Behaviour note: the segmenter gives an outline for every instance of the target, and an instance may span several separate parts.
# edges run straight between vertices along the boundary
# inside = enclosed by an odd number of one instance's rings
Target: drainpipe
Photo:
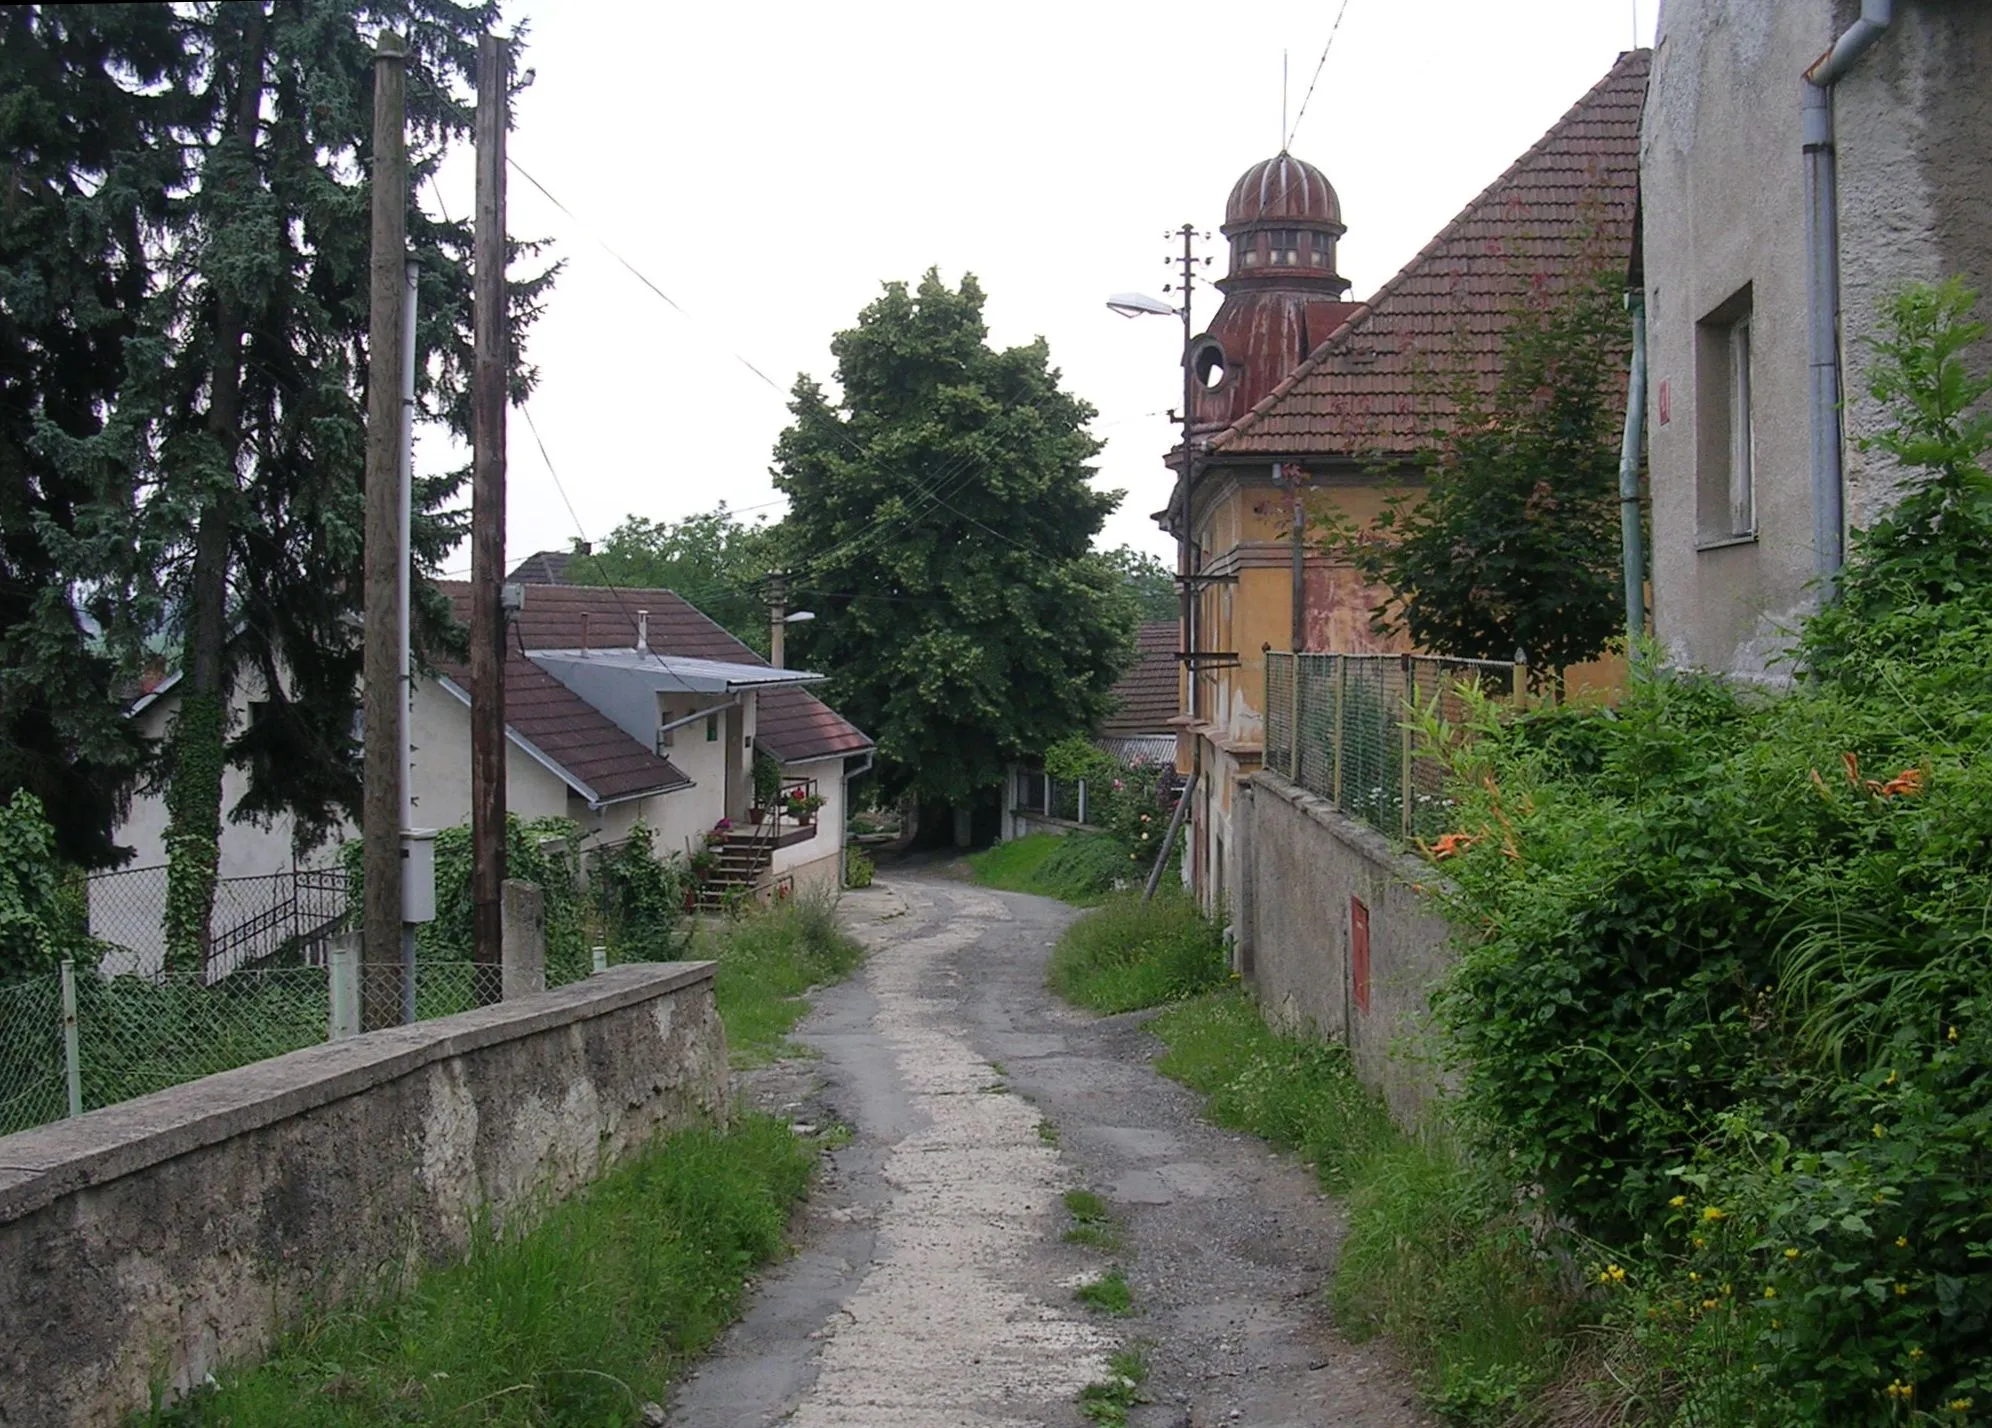
[[[1624,587],[1629,648],[1645,633],[1644,584],[1644,558],[1639,503],[1639,459],[1642,441],[1646,382],[1646,327],[1642,293],[1630,292],[1626,300],[1632,324],[1632,351],[1619,473]]]
[[[1809,315],[1810,403],[1815,569],[1822,582],[1830,583],[1843,565],[1845,517],[1841,409],[1843,401],[1839,346],[1839,251],[1834,123],[1831,89],[1892,24],[1893,0],[1863,0],[1861,16],[1805,74],[1802,87]]]

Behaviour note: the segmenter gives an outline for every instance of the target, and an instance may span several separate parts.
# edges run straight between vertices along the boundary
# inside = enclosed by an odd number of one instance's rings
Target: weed
[[[1073,1189],[1064,1193],[1063,1202],[1074,1223],[1062,1235],[1064,1242],[1084,1245],[1110,1252],[1118,1250],[1120,1246],[1119,1228],[1105,1200],[1094,1192],[1086,1189]]]
[[[1114,897],[1067,928],[1053,951],[1048,973],[1049,986],[1068,1001],[1108,1014],[1179,1001],[1223,985],[1230,978],[1220,932],[1187,898],[1176,894],[1145,901],[1131,893]]]
[[[1139,1390],[1149,1370],[1146,1352],[1139,1346],[1131,1346],[1109,1356],[1109,1378],[1085,1386],[1079,1393],[1079,1410],[1088,1420],[1105,1428],[1125,1428],[1130,1410],[1143,1400]]]
[[[1041,1141],[1049,1145],[1056,1146],[1060,1141],[1060,1131],[1056,1124],[1048,1118],[1041,1118],[1037,1125],[1037,1133]]]
[[[1134,1308],[1132,1291],[1120,1266],[1115,1266],[1103,1275],[1079,1286],[1074,1293],[1075,1300],[1096,1311],[1123,1317],[1133,1314]]]

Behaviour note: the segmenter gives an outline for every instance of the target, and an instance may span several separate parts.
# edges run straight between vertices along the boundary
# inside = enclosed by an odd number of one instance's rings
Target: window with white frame
[[[1696,324],[1696,416],[1698,539],[1704,547],[1754,539],[1757,533],[1754,432],[1751,291],[1747,284]]]

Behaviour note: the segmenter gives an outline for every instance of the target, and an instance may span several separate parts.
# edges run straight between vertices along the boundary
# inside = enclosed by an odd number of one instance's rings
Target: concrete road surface
[[[905,874],[845,901],[844,918],[872,953],[859,977],[821,993],[798,1038],[818,1055],[756,1073],[749,1094],[804,1123],[848,1125],[852,1140],[830,1156],[803,1217],[801,1251],[758,1283],[748,1313],[676,1395],[667,1421],[682,1428],[1078,1428],[1078,1390],[1105,1375],[1111,1352],[1138,1345],[1151,1367],[1132,1425],[1346,1425],[1385,1428],[1429,1423],[1381,1346],[1350,1346],[1335,1335],[1322,1298],[1342,1228],[1335,1207],[1316,1193],[1311,1172],[1197,1118],[1197,1098],[1151,1069],[1160,1046],[1135,1016],[1099,1019],[1061,1004],[1042,986],[1047,953],[1074,910],[1049,900],[979,889],[937,870]],[[1121,1243],[1107,1250],[1063,1241],[1073,1222],[1061,1198],[1072,1187],[1093,1189],[1111,1205]],[[1109,1318],[1074,1302],[1073,1288],[1117,1264],[1133,1288],[1135,1315]]]

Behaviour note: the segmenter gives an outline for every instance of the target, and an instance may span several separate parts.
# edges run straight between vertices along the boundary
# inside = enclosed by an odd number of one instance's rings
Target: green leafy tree
[[[1120,573],[1089,546],[1120,495],[1092,490],[1090,461],[1100,448],[1085,428],[1093,409],[1062,389],[1043,341],[999,351],[988,344],[983,291],[971,276],[952,289],[931,269],[915,290],[895,281],[831,344],[841,396],[834,403],[812,379],[798,379],[791,406],[795,419],[775,448],[775,482],[792,502],[783,532],[796,577],[819,618],[797,631],[798,661],[831,675],[831,701],[874,736],[885,790],[964,807],[1000,783],[1007,762],[1088,727],[1107,710],[1111,686],[1131,653],[1135,607]]]
[[[589,555],[576,555],[567,565],[565,579],[574,584],[670,589],[747,644],[765,655],[768,651],[768,618],[761,591],[761,580],[778,565],[776,529],[763,520],[743,521],[722,502],[716,509],[667,523],[633,516],[620,523]]]
[[[1123,545],[1104,554],[1103,558],[1119,573],[1136,604],[1139,618],[1144,623],[1178,620],[1180,613],[1180,594],[1171,568],[1154,555]]]
[[[1364,578],[1387,585],[1392,598],[1373,612],[1379,633],[1406,632],[1421,649],[1459,656],[1508,660],[1521,648],[1534,665],[1557,671],[1596,657],[1619,630],[1621,576],[1617,479],[1625,359],[1629,340],[1619,275],[1597,263],[1564,286],[1535,282],[1510,310],[1500,356],[1500,375],[1491,396],[1483,395],[1462,362],[1448,393],[1452,415],[1436,436],[1427,490],[1394,499],[1375,523],[1374,537],[1347,543]]]

